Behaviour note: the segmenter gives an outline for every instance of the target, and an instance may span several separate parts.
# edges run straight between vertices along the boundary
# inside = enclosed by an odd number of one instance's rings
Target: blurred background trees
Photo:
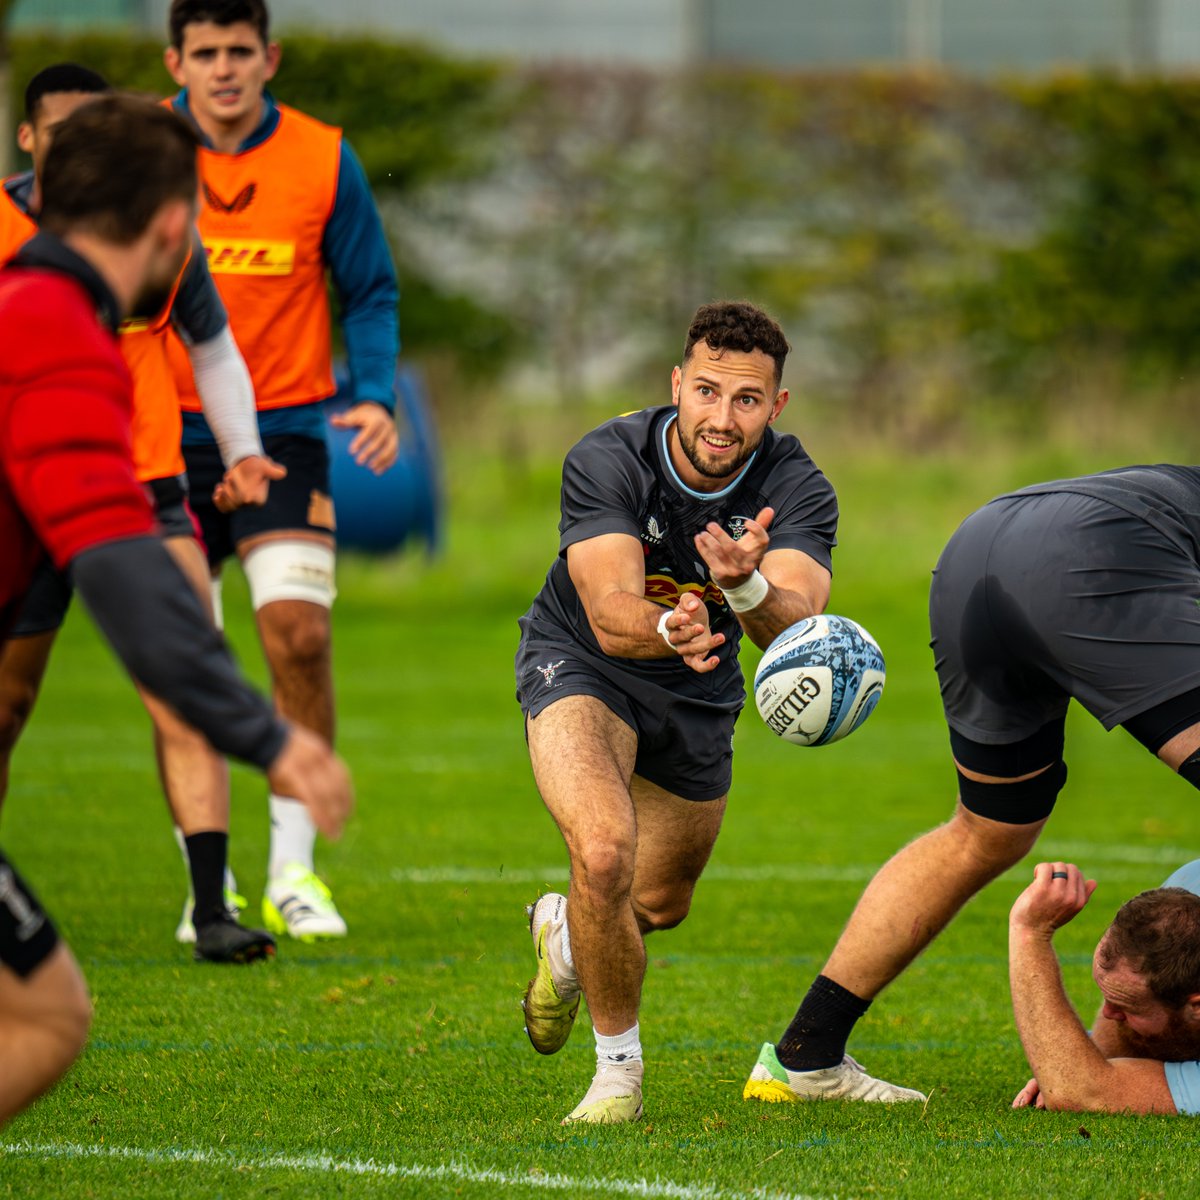
[[[1099,72],[992,80],[910,69],[809,70],[511,65],[455,58],[412,44],[288,36],[275,92],[287,102],[346,128],[379,196],[402,274],[404,353],[426,364],[439,403],[574,404],[610,394],[615,411],[663,398],[665,367],[676,360],[686,319],[697,304],[718,296],[750,297],[781,318],[795,347],[787,382],[811,409],[915,448],[973,429],[1037,430],[1135,405],[1149,415],[1183,416],[1191,409],[1200,338],[1200,81]],[[119,85],[168,94],[159,42],[121,36],[21,36],[12,39],[13,88],[49,62],[70,57],[99,69]]]

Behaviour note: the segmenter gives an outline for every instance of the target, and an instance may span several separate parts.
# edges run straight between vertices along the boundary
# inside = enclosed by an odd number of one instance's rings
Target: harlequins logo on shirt
[[[736,541],[742,537],[745,532],[746,522],[748,518],[744,516],[731,516],[727,523],[727,529],[731,538]]]
[[[565,660],[559,660],[561,661],[548,663],[547,666],[536,666],[535,669],[541,673],[546,687],[552,686],[557,670],[564,665]]]
[[[232,215],[243,211],[248,208],[255,198],[257,187],[257,183],[250,183],[239,191],[232,201],[227,202],[206,183],[202,183],[202,187],[205,198],[210,208],[216,211]]]

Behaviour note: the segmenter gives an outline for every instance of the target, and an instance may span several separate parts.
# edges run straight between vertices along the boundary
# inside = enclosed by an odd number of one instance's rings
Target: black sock
[[[216,920],[227,919],[224,898],[224,881],[227,858],[228,833],[219,831],[208,831],[187,836],[184,840],[189,862],[194,900],[193,923],[197,929]]]
[[[858,1019],[867,1011],[871,1004],[823,975],[818,974],[791,1023],[776,1045],[776,1054],[781,1064],[792,1070],[813,1070],[834,1066],[842,1061],[849,1035]]]

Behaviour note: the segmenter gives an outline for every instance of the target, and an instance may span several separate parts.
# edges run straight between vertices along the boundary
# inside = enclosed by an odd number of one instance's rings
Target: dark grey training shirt
[[[730,486],[716,493],[699,493],[684,485],[670,460],[665,436],[677,413],[673,406],[662,406],[610,420],[584,437],[569,453],[563,467],[559,555],[526,616],[527,636],[570,640],[588,654],[605,657],[587,619],[565,562],[570,545],[608,533],[626,533],[640,540],[645,557],[646,598],[672,609],[688,590],[700,594],[706,602],[713,632],[724,632],[727,642],[719,651],[720,666],[706,675],[697,674],[680,659],[619,659],[622,668],[681,695],[723,704],[740,703],[744,691],[736,656],[742,630],[694,546],[694,536],[713,520],[737,539],[746,521],[768,505],[776,510],[769,532],[771,549],[799,549],[830,570],[838,517],[835,491],[795,437],[768,429],[754,456]]]

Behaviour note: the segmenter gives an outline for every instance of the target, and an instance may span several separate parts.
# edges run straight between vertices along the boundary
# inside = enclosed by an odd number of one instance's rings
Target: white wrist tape
[[[667,621],[672,614],[673,610],[668,610],[663,613],[660,618],[657,625],[657,631],[664,639],[670,647],[674,650],[675,646],[670,640],[669,631],[667,625]]]
[[[735,612],[744,612],[758,607],[766,598],[770,584],[757,568],[744,583],[735,587],[722,589],[727,605]]]

